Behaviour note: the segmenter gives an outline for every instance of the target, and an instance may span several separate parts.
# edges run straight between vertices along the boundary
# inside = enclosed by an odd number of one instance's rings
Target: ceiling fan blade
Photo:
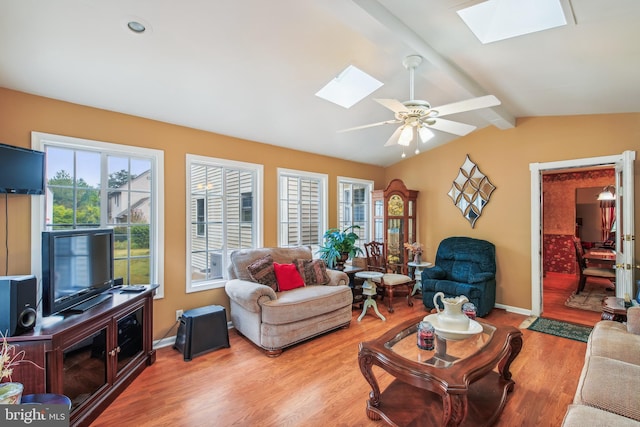
[[[444,119],[436,118],[434,124],[427,124],[428,127],[434,129],[445,132],[453,134],[460,136],[464,136],[476,129],[476,126]]]
[[[399,138],[402,130],[403,126],[399,126],[394,132],[384,145],[385,147],[390,146],[397,144]]]
[[[390,120],[386,121],[380,122],[359,126],[340,130],[337,131],[337,133],[349,132],[350,131],[368,128],[387,124],[393,124],[402,123],[398,120]]]
[[[495,106],[501,104],[500,100],[492,95],[489,95],[480,97],[474,98],[452,103],[437,107],[432,107],[432,110],[438,111],[438,117],[444,116],[457,113]]]
[[[408,108],[403,104],[399,101],[395,99],[375,99],[375,101],[379,103],[385,107],[396,113],[409,111],[408,110]]]

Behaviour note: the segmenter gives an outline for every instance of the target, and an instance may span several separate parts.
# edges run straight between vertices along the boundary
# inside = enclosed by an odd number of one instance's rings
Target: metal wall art
[[[458,175],[454,181],[448,194],[466,219],[467,219],[473,228],[476,221],[480,216],[484,207],[489,201],[491,194],[496,188],[480,170],[478,166],[470,160],[468,154],[465,161],[459,171]]]

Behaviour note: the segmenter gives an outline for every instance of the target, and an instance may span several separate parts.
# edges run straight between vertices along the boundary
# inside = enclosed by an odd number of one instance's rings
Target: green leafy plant
[[[355,244],[360,237],[355,233],[352,230],[361,228],[357,225],[353,225],[341,231],[337,228],[330,228],[323,234],[324,244],[318,251],[320,258],[326,262],[329,268],[334,268],[340,261],[343,256],[345,261],[348,257],[354,257],[359,254],[363,253],[362,249]]]

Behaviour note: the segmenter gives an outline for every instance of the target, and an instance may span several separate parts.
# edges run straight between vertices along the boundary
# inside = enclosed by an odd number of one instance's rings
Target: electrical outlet
[[[184,310],[180,309],[178,310],[176,310],[176,321],[179,321],[182,316],[184,312]]]

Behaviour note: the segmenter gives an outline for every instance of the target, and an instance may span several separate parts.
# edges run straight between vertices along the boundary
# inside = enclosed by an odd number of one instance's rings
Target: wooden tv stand
[[[17,351],[25,350],[25,360],[32,361],[45,369],[39,368],[29,363],[22,363],[14,370],[13,380],[24,384],[24,394],[41,393],[51,393],[67,395],[72,401],[70,426],[87,426],[149,365],[155,362],[155,351],[152,347],[153,300],[157,285],[149,285],[145,291],[137,293],[128,293],[112,290],[112,298],[80,314],[38,318],[34,330],[25,334],[8,338],[9,342],[16,346]]]

